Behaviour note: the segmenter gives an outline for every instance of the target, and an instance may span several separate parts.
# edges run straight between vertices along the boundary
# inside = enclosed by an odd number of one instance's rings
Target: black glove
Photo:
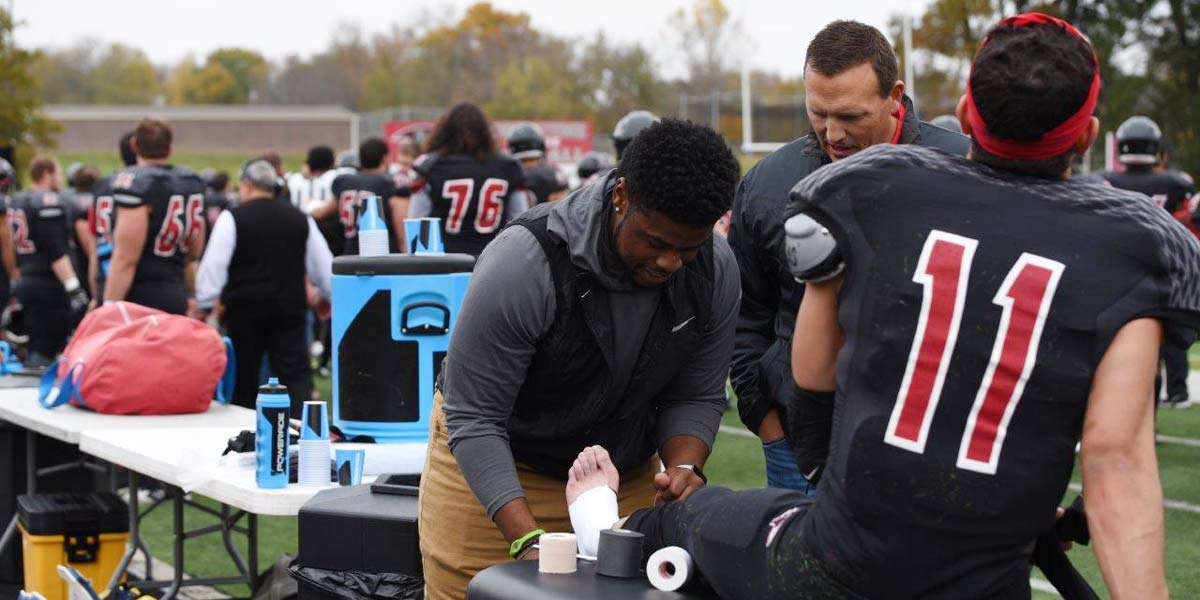
[[[86,312],[89,302],[88,294],[85,289],[81,286],[76,288],[72,291],[68,292],[70,307],[71,314],[81,315]]]

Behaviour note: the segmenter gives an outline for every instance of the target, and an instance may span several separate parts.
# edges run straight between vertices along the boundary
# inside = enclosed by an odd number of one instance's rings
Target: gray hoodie
[[[450,342],[443,385],[444,403],[450,447],[464,476],[490,516],[514,498],[524,497],[508,442],[507,423],[537,345],[552,324],[556,310],[556,295],[548,261],[534,236],[524,227],[509,227],[487,246],[477,263]],[[554,205],[547,221],[548,232],[566,241],[573,264],[592,273],[609,294],[614,326],[615,363],[611,389],[622,390],[627,386],[648,327],[661,297],[660,289],[638,287],[629,280],[607,237],[612,176],[595,180]],[[726,403],[725,386],[731,357],[735,322],[740,295],[738,271],[733,255],[723,238],[714,237],[714,283],[711,331],[702,338],[686,368],[662,396],[657,436],[660,447],[670,436],[687,435],[703,440],[711,449]]]

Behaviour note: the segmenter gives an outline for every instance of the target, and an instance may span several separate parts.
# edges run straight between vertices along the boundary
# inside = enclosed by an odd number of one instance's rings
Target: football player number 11
[[[995,475],[1008,424],[1020,400],[1036,359],[1039,340],[1064,268],[1062,263],[1024,252],[1009,271],[993,300],[1003,311],[988,365],[965,426],[956,464],[960,469]],[[904,375],[885,435],[886,443],[917,453],[923,453],[959,333],[972,261],[978,244],[976,240],[934,229],[926,240],[913,280],[923,286],[923,298],[919,320]]]

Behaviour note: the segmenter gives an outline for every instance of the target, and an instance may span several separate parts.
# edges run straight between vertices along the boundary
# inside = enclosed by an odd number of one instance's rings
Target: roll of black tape
[[[641,578],[642,554],[644,535],[640,533],[621,529],[601,530],[598,549],[597,564],[597,573],[604,576],[623,578]]]

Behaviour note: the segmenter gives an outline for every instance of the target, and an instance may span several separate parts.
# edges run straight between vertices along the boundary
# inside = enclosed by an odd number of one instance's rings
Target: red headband
[[[997,157],[1018,160],[1039,160],[1058,156],[1071,149],[1082,134],[1089,126],[1097,103],[1101,85],[1098,60],[1093,49],[1093,77],[1086,100],[1076,113],[1034,142],[1020,142],[998,138],[989,134],[985,121],[980,114],[972,94],[970,76],[966,87],[967,113],[975,141],[987,152]],[[1034,25],[1055,25],[1081,38],[1091,47],[1090,41],[1069,22],[1042,13],[1026,13],[1002,20],[998,26],[1010,25],[1014,27],[1022,27]],[[989,42],[986,37],[981,44],[980,49]]]

